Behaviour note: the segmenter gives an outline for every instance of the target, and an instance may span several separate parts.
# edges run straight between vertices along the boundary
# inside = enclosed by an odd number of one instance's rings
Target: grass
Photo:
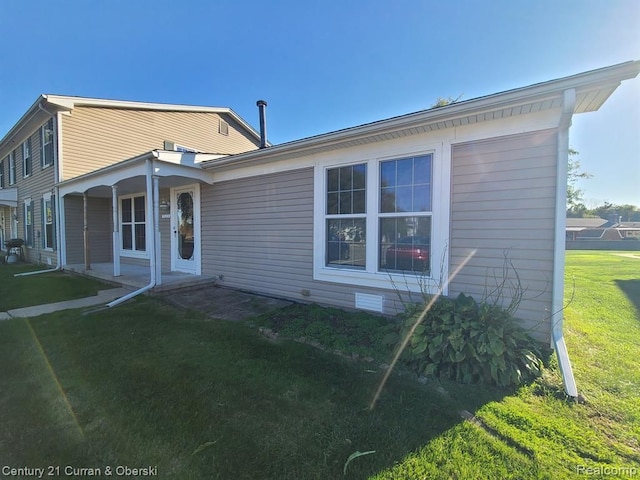
[[[407,376],[393,376],[374,410],[368,408],[382,374],[376,362],[352,361],[292,340],[270,340],[242,324],[210,321],[194,312],[178,312],[156,298],[142,298],[111,311],[82,316],[79,312],[62,312],[27,320],[0,321],[0,466],[66,466],[99,468],[156,466],[159,478],[363,479],[483,478],[582,478],[579,468],[591,468],[592,478],[632,478],[633,468],[640,472],[640,368],[640,320],[638,286],[640,260],[616,256],[607,252],[568,252],[567,290],[570,295],[575,281],[575,298],[566,313],[567,341],[579,388],[586,398],[584,404],[565,400],[560,377],[554,364],[536,381],[515,391],[448,383],[421,385]],[[361,319],[363,327],[340,310],[294,307],[261,321],[281,330],[290,327],[291,336],[312,338],[329,349],[350,350],[353,343],[379,353],[375,325],[380,319]],[[283,319],[309,315],[311,330]],[[345,461],[356,452],[376,452],[354,458],[343,476]],[[474,420],[460,419],[459,410],[474,412]],[[321,328],[325,314],[336,329]]]
[[[566,338],[578,387],[586,398],[586,403],[567,402],[564,397],[560,375],[555,364],[536,381],[499,401],[489,402],[474,412],[480,426],[469,422],[456,426],[406,458],[395,467],[377,475],[375,479],[429,478],[580,478],[584,472],[592,472],[591,478],[612,478],[605,472],[614,473],[616,478],[631,478],[640,474],[640,319],[638,281],[640,277],[640,259],[619,256],[610,252],[575,252],[567,252],[566,283],[566,299],[573,298],[565,313]]]
[[[109,287],[105,284],[97,280],[68,273],[58,272],[45,273],[32,276],[15,277],[13,274],[41,270],[45,267],[28,264],[8,265],[0,264],[0,312],[12,309],[74,299],[95,295],[98,291]]]

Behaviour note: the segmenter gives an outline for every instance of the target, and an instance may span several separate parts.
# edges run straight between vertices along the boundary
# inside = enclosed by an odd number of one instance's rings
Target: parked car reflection
[[[429,269],[429,258],[430,242],[429,238],[418,236],[408,236],[399,239],[398,241],[387,248],[385,255],[385,263],[384,267],[389,270],[405,270],[421,272],[427,272]]]

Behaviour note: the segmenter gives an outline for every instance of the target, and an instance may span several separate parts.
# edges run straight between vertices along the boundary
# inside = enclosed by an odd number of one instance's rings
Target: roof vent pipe
[[[267,102],[263,100],[258,100],[256,103],[259,109],[260,133],[260,148],[263,149],[267,147],[266,122],[266,116],[265,114],[266,110]]]

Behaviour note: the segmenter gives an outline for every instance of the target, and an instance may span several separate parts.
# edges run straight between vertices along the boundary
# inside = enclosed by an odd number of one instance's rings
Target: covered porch
[[[78,273],[109,282],[115,282],[124,286],[136,289],[142,288],[150,283],[150,274],[149,267],[136,265],[122,265],[119,277],[113,277],[113,265],[110,261],[101,263],[95,263],[91,265],[91,269],[86,270],[84,264],[72,264],[65,266],[65,270]],[[154,286],[153,291],[157,292],[197,286],[216,283],[217,277],[202,275],[196,276],[186,273],[173,271],[165,271],[162,275],[162,284]]]
[[[17,215],[17,188],[4,188],[0,190],[0,251],[5,251],[5,242],[10,239],[17,237],[17,228],[18,224]]]
[[[200,168],[199,162],[210,159],[214,155],[162,151],[154,151],[58,184],[61,232],[61,261],[63,268],[132,287],[159,290],[211,282],[215,279],[201,276],[200,184],[212,183],[211,175]]]

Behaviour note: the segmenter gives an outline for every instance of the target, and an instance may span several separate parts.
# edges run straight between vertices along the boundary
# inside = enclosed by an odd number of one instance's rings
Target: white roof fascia
[[[213,175],[202,170],[199,165],[192,160],[192,156],[217,157],[215,155],[160,151],[154,150],[126,160],[102,168],[71,179],[56,183],[62,196],[72,193],[80,193],[97,186],[112,185],[120,181],[134,176],[146,174],[145,162],[149,159],[161,162],[155,164],[153,174],[162,177],[174,175],[181,176],[213,184]],[[183,155],[187,157],[186,163],[181,163],[177,158]]]
[[[11,140],[32,118],[40,111],[39,106],[40,102],[46,97],[43,95],[39,95],[37,99],[6,134],[0,141],[0,148]]]
[[[232,164],[241,164],[258,158],[265,159],[287,153],[299,152],[342,141],[350,140],[431,123],[442,123],[473,115],[524,105],[529,103],[555,99],[561,104],[565,89],[575,89],[577,94],[589,90],[609,87],[611,94],[622,80],[636,77],[640,71],[640,61],[631,61],[563,78],[451,104],[443,107],[438,107],[315,136],[289,142],[283,144],[231,156],[224,159],[210,161],[202,166],[206,169]]]

